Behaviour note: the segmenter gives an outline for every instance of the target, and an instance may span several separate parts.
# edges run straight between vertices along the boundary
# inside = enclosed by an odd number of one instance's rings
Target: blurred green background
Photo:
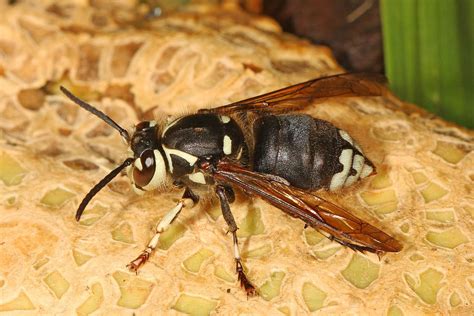
[[[470,128],[474,127],[474,0],[381,0],[381,19],[382,23],[385,70],[390,82],[391,87],[400,98],[419,105],[436,114]]]

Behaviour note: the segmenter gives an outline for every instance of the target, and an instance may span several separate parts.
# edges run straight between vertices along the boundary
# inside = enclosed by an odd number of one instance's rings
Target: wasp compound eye
[[[159,150],[153,150],[149,149],[142,152],[141,156],[134,161],[132,174],[133,182],[137,188],[144,190],[152,190],[163,184],[165,180],[166,176],[166,167],[164,159]]]

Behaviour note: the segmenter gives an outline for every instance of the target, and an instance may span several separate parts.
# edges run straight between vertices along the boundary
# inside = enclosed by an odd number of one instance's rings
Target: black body
[[[166,151],[172,149],[175,153],[169,154],[173,167],[170,171],[175,180],[188,180],[187,176],[195,171],[195,165],[183,158],[183,152],[199,159],[212,157],[215,161],[225,157],[238,161],[242,165],[250,167],[254,171],[278,176],[286,180],[292,185],[299,188],[314,190],[322,188],[329,188],[332,178],[344,169],[343,163],[349,164],[349,169],[338,188],[342,186],[349,176],[354,176],[358,171],[354,169],[352,160],[355,155],[361,155],[366,164],[372,164],[363,155],[349,137],[350,142],[341,136],[342,131],[330,123],[304,114],[293,114],[265,115],[256,119],[250,127],[240,125],[233,119],[227,116],[225,123],[220,115],[209,113],[188,115],[178,119],[166,128],[162,136],[161,142]],[[246,129],[254,131],[250,135],[254,148],[248,154],[248,147],[241,129]],[[231,140],[232,148],[227,154],[223,149],[225,136]],[[340,158],[342,153],[345,149],[349,149],[351,153],[346,161],[341,162]]]
[[[253,164],[253,169],[258,172],[276,175],[286,179],[291,185],[305,189],[318,189],[324,187],[328,187],[333,175],[342,171],[343,167],[339,160],[339,156],[344,148],[352,148],[351,144],[341,138],[337,128],[330,123],[307,115],[267,115],[257,120],[253,126],[255,141]]]

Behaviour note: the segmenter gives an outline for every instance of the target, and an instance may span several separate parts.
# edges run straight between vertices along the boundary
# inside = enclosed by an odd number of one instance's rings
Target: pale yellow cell
[[[402,139],[403,135],[402,136],[398,129],[395,129],[391,127],[375,127],[374,129],[373,127],[373,132],[376,137],[382,140],[387,141],[396,142]]]
[[[437,221],[443,223],[452,223],[455,221],[454,210],[450,209],[452,210],[427,210],[426,213],[426,218],[429,220]]]
[[[417,171],[412,173],[412,176],[414,180],[415,184],[421,184],[427,182],[428,180],[427,176],[422,172],[421,171]]]
[[[236,279],[234,275],[230,274],[223,266],[219,265],[215,267],[214,274],[217,277],[227,282],[231,283],[235,282]]]
[[[265,244],[261,246],[253,249],[251,249],[242,253],[242,256],[246,258],[259,258],[267,256],[272,252],[272,248],[270,244]]]
[[[197,252],[192,255],[185,260],[184,259],[183,265],[186,270],[193,273],[198,273],[203,263],[208,259],[215,253],[209,249],[203,248]]]
[[[269,301],[279,295],[282,283],[285,276],[285,273],[281,271],[276,271],[278,272],[272,272],[270,276],[270,279],[268,280],[260,287],[259,292],[263,299]]]
[[[304,301],[310,312],[313,312],[320,309],[324,306],[324,302],[327,297],[327,293],[326,293],[313,284],[309,282],[307,282],[303,284],[302,293]]]
[[[198,296],[194,296],[186,294],[181,294],[175,304],[172,308],[180,312],[193,316],[204,316],[209,315],[216,309],[218,302],[214,300],[209,299]]]
[[[425,259],[424,257],[420,255],[415,253],[416,254],[411,255],[409,259],[414,262],[419,261],[421,261]]]
[[[389,173],[384,172],[380,172],[382,173],[378,173],[374,178],[373,176],[372,180],[370,184],[370,187],[374,189],[383,189],[388,187],[392,185],[392,182],[388,174]]]
[[[342,247],[338,246],[334,246],[336,247],[331,247],[327,249],[321,250],[316,250],[314,251],[314,255],[319,259],[323,260],[327,259],[332,256],[339,251]]]
[[[238,226],[239,228],[237,232],[237,237],[249,237],[249,236],[262,234],[264,231],[264,224],[261,217],[261,213],[260,209],[252,206],[253,207],[249,207],[248,211],[245,218],[243,220]]]
[[[86,263],[86,262],[92,258],[92,256],[79,251],[74,249],[72,252],[74,260],[77,265],[77,266],[81,266]]]
[[[16,197],[14,196],[10,196],[12,197],[8,197],[6,200],[7,204],[10,206],[14,205],[16,201]]]
[[[376,191],[369,191],[363,192],[360,194],[363,200],[369,205],[377,205],[392,202],[397,202],[396,192],[392,189],[386,189],[388,190]]]
[[[70,199],[75,196],[75,194],[69,191],[65,190],[61,188],[57,188],[47,192],[40,201],[43,204],[50,207],[56,208],[61,206]]]
[[[378,278],[380,268],[379,264],[375,264],[366,258],[358,254],[354,254],[348,266],[341,272],[345,279],[355,286],[355,287],[363,289],[367,287],[374,281]]]
[[[398,202],[397,201],[391,202],[375,205],[372,210],[376,213],[382,215],[391,213],[397,210],[398,208]]]
[[[438,156],[445,160],[445,161],[449,163],[456,164],[463,159],[466,154],[466,152],[455,146],[457,145],[453,144],[452,144],[444,142],[437,142],[437,145],[433,153]]]
[[[58,299],[62,299],[60,298],[66,293],[70,286],[70,283],[56,270],[49,274],[43,279],[46,284],[53,292]]]
[[[117,303],[117,305],[128,308],[136,309],[143,305],[146,301],[153,287],[152,283],[139,278],[130,274],[121,271],[117,271],[113,273],[113,277],[117,283],[119,287],[121,295]]]
[[[94,312],[99,309],[104,300],[103,291],[103,289],[100,283],[96,283],[92,285],[91,290],[91,295],[76,309],[77,315],[82,316],[88,315]]]
[[[456,227],[454,227],[441,232],[431,231],[427,232],[426,239],[431,243],[441,247],[453,249],[460,245],[468,242],[469,240],[461,230]]]
[[[118,241],[130,244],[134,242],[133,234],[131,226],[127,223],[122,223],[111,232],[112,236],[112,239]]]
[[[470,206],[464,206],[463,208],[473,219],[474,217],[474,207]]]
[[[27,295],[22,291],[21,291],[18,296],[14,299],[10,301],[0,305],[0,312],[4,312],[26,310],[33,310],[36,308],[35,307]]]
[[[86,209],[82,215],[79,223],[82,225],[86,226],[90,226],[97,222],[100,219],[105,215],[108,209],[100,204],[97,204],[93,206],[95,207],[89,208],[91,209],[87,208]]]
[[[426,203],[439,199],[446,195],[448,191],[436,183],[430,182],[426,188],[420,191]]]
[[[39,258],[34,262],[33,267],[36,270],[40,269],[43,266],[50,261],[49,260],[49,259],[45,257],[41,257]]]
[[[0,151],[0,180],[7,186],[19,185],[27,172],[16,160],[6,153]]]
[[[287,316],[291,316],[291,310],[288,308],[290,307],[284,306],[280,307],[277,309],[283,314]]]
[[[431,305],[436,303],[437,299],[437,292],[442,288],[441,280],[443,279],[444,275],[440,272],[431,268],[430,268],[423,272],[419,276],[419,282],[415,281],[410,275],[406,274],[405,279],[410,287],[416,294],[421,299],[426,303]]]
[[[408,233],[410,229],[410,225],[407,223],[405,223],[401,225],[400,228],[403,233]]]
[[[449,300],[450,304],[452,307],[456,307],[463,303],[458,293],[457,292],[453,292],[450,296]]]
[[[391,305],[387,313],[387,316],[402,316],[404,315],[402,311],[398,306],[394,305]]]
[[[323,240],[324,239],[326,239],[327,238],[316,230],[311,228],[308,228],[304,230],[304,234],[306,241],[309,244],[307,245],[313,246],[317,244]]]
[[[166,250],[170,248],[177,240],[183,236],[186,230],[185,226],[178,222],[174,222],[176,223],[171,224],[169,228],[163,233],[160,236],[160,238],[158,248],[164,250]]]

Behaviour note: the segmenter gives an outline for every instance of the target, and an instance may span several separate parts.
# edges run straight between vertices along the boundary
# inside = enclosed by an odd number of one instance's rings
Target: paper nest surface
[[[61,84],[107,113],[127,129],[144,117],[154,117],[164,121],[168,115],[181,115],[205,107],[217,106],[320,76],[343,72],[327,49],[283,33],[271,19],[247,15],[230,2],[217,6],[195,5],[185,11],[146,21],[139,19],[134,1],[87,7],[80,1],[56,4],[35,1],[1,6],[0,39],[0,312],[27,314],[148,314],[301,315],[316,311],[321,314],[409,315],[434,314],[472,315],[474,283],[474,208],[473,187],[474,175],[473,132],[452,126],[392,97],[384,98],[333,100],[305,111],[348,131],[378,168],[378,174],[352,187],[331,195],[323,191],[320,195],[344,207],[400,240],[404,247],[402,252],[383,256],[355,253],[331,241],[262,201],[239,196],[232,208],[238,224],[242,256],[250,279],[258,286],[262,296],[247,299],[235,278],[231,239],[217,205],[209,202],[185,211],[163,237],[158,250],[136,276],[124,268],[148,243],[158,220],[174,205],[181,192],[172,190],[137,196],[130,189],[127,176],[120,176],[96,196],[79,223],[74,220],[75,209],[91,187],[128,155],[118,133],[65,98],[57,89]]]

